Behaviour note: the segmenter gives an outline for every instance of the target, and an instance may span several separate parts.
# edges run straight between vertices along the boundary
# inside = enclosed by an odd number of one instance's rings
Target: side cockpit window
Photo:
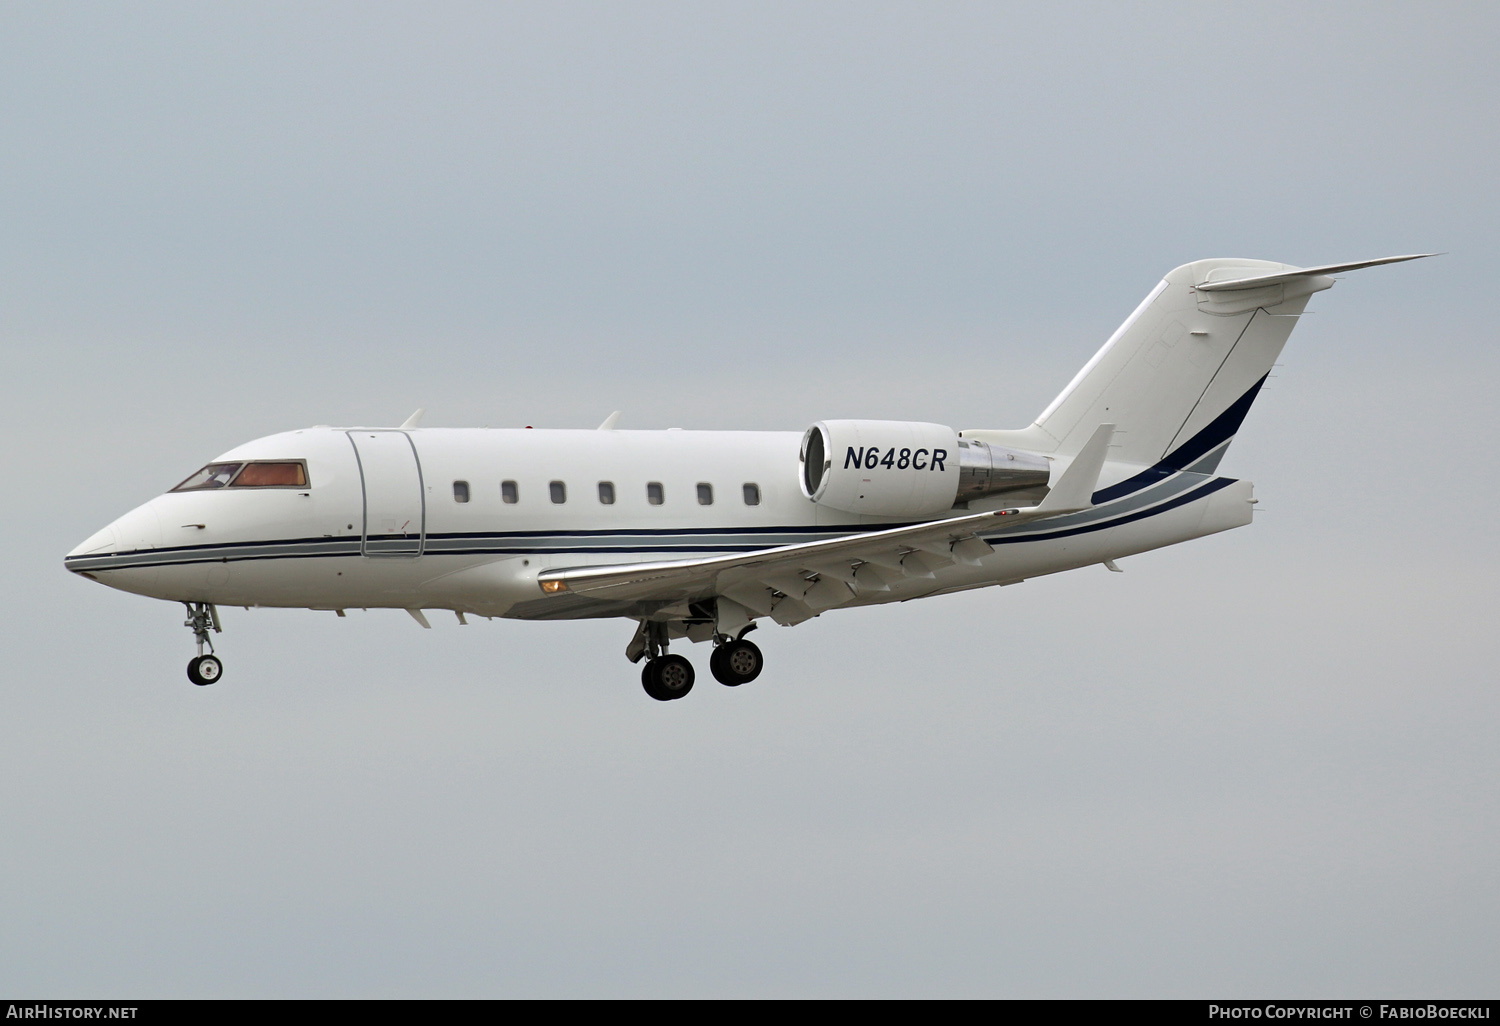
[[[242,463],[219,463],[206,466],[173,488],[172,492],[194,490],[221,488],[227,486],[242,467]]]
[[[233,487],[238,488],[305,488],[309,486],[306,466],[303,461],[257,461],[245,463],[217,463],[206,466],[171,490],[175,492]]]
[[[246,464],[244,468],[230,483],[230,487],[308,487],[307,475],[303,462],[257,462]]]

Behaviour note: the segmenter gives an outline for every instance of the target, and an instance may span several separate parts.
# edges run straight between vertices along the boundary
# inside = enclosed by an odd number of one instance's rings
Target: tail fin
[[[1116,424],[1111,460],[1150,466],[1164,462],[1208,473],[1217,466],[1312,294],[1334,285],[1331,273],[1432,255],[1422,254],[1305,269],[1258,260],[1210,259],[1184,265],[1170,272],[1029,428],[1018,432],[964,431],[965,436],[1032,451],[1070,456],[1080,451],[1100,423]]]

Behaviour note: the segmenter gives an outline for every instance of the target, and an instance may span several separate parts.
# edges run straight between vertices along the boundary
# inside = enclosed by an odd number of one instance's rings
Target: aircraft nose
[[[161,543],[161,529],[159,517],[152,503],[147,503],[126,514],[92,535],[69,553],[67,558],[72,559],[88,555],[156,549]]]
[[[115,551],[118,547],[118,535],[111,523],[95,533],[67,553],[67,559],[97,553],[106,553]]]

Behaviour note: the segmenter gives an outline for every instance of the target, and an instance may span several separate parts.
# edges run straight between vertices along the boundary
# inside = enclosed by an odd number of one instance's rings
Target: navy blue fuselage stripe
[[[1110,520],[1047,533],[1022,536],[1003,535],[984,539],[992,545],[1063,538],[1116,527],[1163,513],[1205,497],[1235,482],[1239,479],[1217,478],[1207,484],[1161,504]]]
[[[511,539],[653,537],[691,537],[719,535],[777,535],[794,534],[840,536],[857,529],[862,525],[835,525],[823,527],[809,525],[795,526],[635,529],[611,529],[487,532],[430,533],[425,536],[429,546],[438,541],[503,537]],[[338,537],[327,536],[214,543],[147,550],[153,553],[208,553],[227,548],[242,548],[321,544],[335,545],[352,544],[357,548],[363,539],[357,535]],[[881,530],[917,525],[921,521],[880,524]],[[121,552],[99,554],[99,556],[115,556],[138,550],[125,550]],[[394,540],[415,540],[416,536],[397,536]],[[372,542],[385,540],[380,535],[370,536]],[[71,558],[78,559],[94,558],[91,554]]]
[[[505,533],[507,537],[542,537],[639,536],[737,534],[836,533],[859,525],[835,525],[822,527],[807,525],[803,526],[764,526],[691,528],[687,527],[654,529],[640,528],[520,531]],[[448,532],[427,534],[428,539],[441,538],[493,537],[496,532]],[[882,527],[900,527],[922,522],[882,524]]]
[[[185,548],[76,556],[65,559],[66,567],[76,571],[147,568],[151,567],[301,558],[348,558],[361,556],[359,537],[339,539],[322,538],[198,546]],[[758,552],[777,545],[757,542],[702,544],[709,538],[697,538],[697,544],[595,544],[547,545],[545,540],[565,536],[577,541],[602,541],[628,532],[589,531],[585,532],[528,532],[511,535],[438,536],[439,540],[453,541],[486,538],[512,544],[466,545],[460,547],[434,546],[431,538],[425,552],[431,555],[513,555],[545,553],[568,554],[725,554]],[[1218,478],[1161,503],[1134,510],[1117,510],[1114,516],[1105,510],[1092,522],[1049,530],[1039,524],[987,539],[993,543],[1009,544],[1053,539],[1102,530],[1139,520],[1177,507],[1230,485],[1236,479]],[[847,525],[825,528],[781,528],[781,532],[851,537]],[[1185,475],[1182,480],[1201,479],[1201,475]],[[524,536],[532,545],[515,545]],[[715,533],[734,534],[735,528]],[[656,536],[676,533],[661,531]],[[397,553],[385,558],[400,558]]]
[[[1268,375],[1263,377],[1222,413],[1195,435],[1150,468],[1120,483],[1093,493],[1092,500],[1096,505],[1124,496],[1183,470],[1215,448],[1232,438],[1238,431]]]
[[[1057,516],[1021,525],[1007,532],[1008,535],[1024,535],[1055,532],[1060,529],[1114,519],[1136,510],[1154,506],[1209,481],[1209,475],[1184,472],[1152,486],[1143,489],[1103,507],[1095,507],[1076,513]]]

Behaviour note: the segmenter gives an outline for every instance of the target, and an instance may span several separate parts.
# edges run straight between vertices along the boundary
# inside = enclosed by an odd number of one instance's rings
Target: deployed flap
[[[1203,292],[1231,291],[1266,287],[1305,277],[1331,274],[1374,266],[1406,261],[1438,255],[1431,253],[1395,256],[1357,262],[1288,270],[1239,278],[1233,280],[1204,282],[1196,285],[1197,290]]]

